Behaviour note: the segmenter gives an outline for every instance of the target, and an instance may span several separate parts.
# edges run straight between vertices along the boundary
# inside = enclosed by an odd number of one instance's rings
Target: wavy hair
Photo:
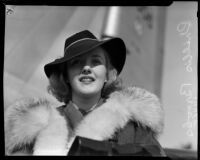
[[[60,65],[58,69],[53,72],[52,73],[49,78],[49,84],[47,87],[47,89],[48,93],[52,94],[58,101],[63,102],[66,104],[72,99],[71,87],[69,83],[66,83],[67,79],[66,70],[66,64],[68,63],[63,63],[65,64]],[[106,82],[105,83],[102,89],[101,96],[101,97],[106,99],[107,98],[109,97],[109,94],[117,90],[121,90],[122,88],[122,80],[118,76],[117,70],[112,65],[108,54],[104,54],[106,58],[106,62],[107,74],[108,81]],[[105,49],[104,51],[106,52]]]

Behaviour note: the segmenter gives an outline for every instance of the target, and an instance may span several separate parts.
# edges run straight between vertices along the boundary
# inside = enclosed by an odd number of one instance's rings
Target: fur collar
[[[9,107],[5,116],[6,148],[8,153],[16,146],[22,145],[36,139],[34,150],[34,154],[39,155],[66,155],[70,146],[73,141],[73,137],[77,135],[97,140],[104,140],[112,137],[112,136],[116,130],[124,127],[128,121],[132,120],[145,127],[148,127],[157,134],[161,133],[162,129],[163,129],[164,113],[157,97],[153,94],[143,89],[135,87],[130,87],[120,91],[116,91],[110,94],[110,96],[102,106],[89,113],[80,123],[74,131],[72,131],[67,122],[57,111],[54,106],[49,103],[45,100],[32,100],[24,102],[24,101],[16,103],[11,107]]]
[[[161,133],[163,129],[164,113],[162,108],[157,97],[153,94],[143,89],[134,87],[130,87],[121,91],[116,91],[111,94],[109,99],[100,107],[96,109],[83,119],[78,127],[77,126],[76,133],[77,135],[98,140],[104,140],[110,138],[117,129],[122,128],[126,125],[128,121],[132,120],[136,122],[144,127],[149,127],[157,135]]]

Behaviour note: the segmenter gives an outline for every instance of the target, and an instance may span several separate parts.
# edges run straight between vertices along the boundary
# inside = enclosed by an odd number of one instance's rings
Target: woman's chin
[[[76,92],[77,92],[81,95],[85,96],[89,96],[96,95],[100,93],[103,86],[104,85],[98,84],[100,83],[96,84],[95,83],[87,84],[82,84],[84,83],[77,85]]]
[[[79,90],[80,95],[87,96],[97,95],[100,91],[96,89],[90,88],[83,88],[85,89],[81,88],[83,89]]]
[[[95,91],[92,91],[88,90],[86,91],[81,91],[80,93],[85,96],[90,96],[95,95],[99,92]]]

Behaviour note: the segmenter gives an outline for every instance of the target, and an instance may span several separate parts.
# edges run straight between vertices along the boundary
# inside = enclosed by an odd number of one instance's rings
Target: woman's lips
[[[84,76],[79,79],[81,83],[82,82],[87,83],[92,82],[96,79],[92,78],[94,77]]]

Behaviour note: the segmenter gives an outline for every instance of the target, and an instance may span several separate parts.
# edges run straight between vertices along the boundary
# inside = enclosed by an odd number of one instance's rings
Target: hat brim
[[[122,39],[118,38],[114,38],[110,39],[101,41],[96,41],[91,43],[91,40],[90,42],[84,41],[82,45],[87,46],[86,48],[81,50],[81,51],[74,52],[73,54],[69,54],[61,58],[57,59],[52,62],[45,65],[44,68],[45,73],[48,78],[49,78],[52,73],[52,72],[56,72],[60,71],[58,69],[60,65],[76,57],[84,54],[98,47],[101,47],[106,50],[110,58],[112,65],[117,69],[118,73],[119,74],[122,70],[125,62],[126,56],[126,48],[124,43]],[[72,47],[71,51],[73,49]]]

